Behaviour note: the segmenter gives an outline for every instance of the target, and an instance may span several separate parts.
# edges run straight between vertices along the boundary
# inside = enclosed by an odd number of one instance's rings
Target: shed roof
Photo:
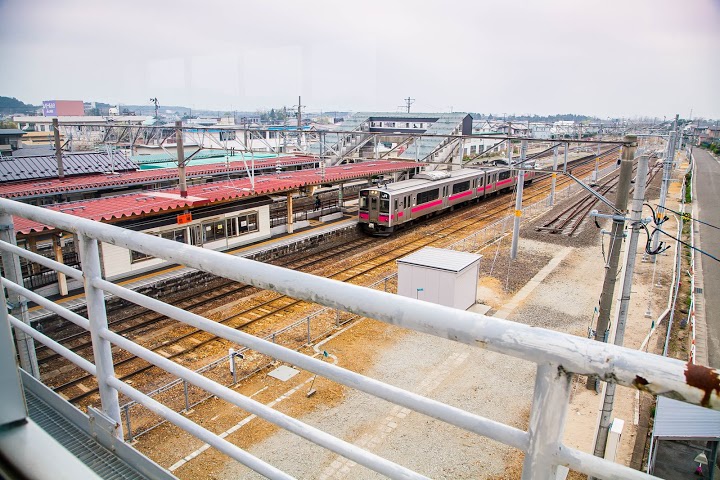
[[[653,436],[662,439],[696,439],[715,440],[720,439],[720,411],[713,410],[660,396],[657,403],[653,432]]]
[[[0,160],[0,197],[11,198],[23,198],[71,192],[96,190],[104,188],[139,185],[161,181],[167,181],[179,179],[178,169],[162,169],[108,173],[100,173],[81,175],[66,178],[62,180],[58,178],[50,178],[38,182],[34,179],[16,182],[3,183],[2,163]],[[245,171],[247,165],[243,162],[233,162],[191,166],[186,168],[186,175],[190,178],[201,176],[214,176]],[[282,167],[307,164],[316,161],[311,157],[280,157],[264,160],[255,160],[255,169],[272,168],[278,165]]]
[[[458,251],[431,247],[426,247],[407,256],[397,260],[398,263],[402,263],[455,272],[459,272],[465,269],[481,259],[481,255]]]
[[[18,129],[0,129],[0,135],[12,135],[21,136],[25,134],[26,133],[22,130]]]
[[[45,155],[43,156],[21,156],[3,157],[0,161],[0,182],[20,180],[32,180],[52,178],[58,176],[57,162],[55,155]],[[64,174],[68,176],[113,171],[137,170],[137,165],[119,152],[114,154],[112,158],[104,153],[70,153],[62,152]]]

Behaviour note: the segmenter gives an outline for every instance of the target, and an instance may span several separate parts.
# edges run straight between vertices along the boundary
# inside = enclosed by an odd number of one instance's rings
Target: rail
[[[270,478],[292,478],[115,377],[110,346],[115,345],[212,394],[316,444],[390,478],[426,478],[420,474],[270,408],[147,349],[108,329],[103,295],[104,291],[271,357],[473,433],[504,443],[525,452],[522,478],[553,478],[559,465],[600,478],[619,479],[656,478],[569,447],[562,443],[573,375],[598,375],[602,380],[720,410],[720,398],[714,384],[720,372],[675,360],[566,334],[445,307],[208,250],[0,198],[2,237],[0,244],[8,278],[1,279],[11,301],[11,315],[2,307],[0,317],[17,329],[21,362],[28,363],[28,343],[38,340],[97,378],[103,412],[117,424],[117,437],[122,438],[121,413],[117,394],[121,393],[255,471]],[[231,328],[104,280],[100,270],[98,241],[130,249],[237,281],[402,327],[536,363],[537,371],[529,429],[525,431],[442,403],[350,371]],[[14,246],[13,214],[78,234],[82,261],[82,272],[35,255],[34,261],[84,281],[88,313],[87,319],[24,288],[11,264],[29,253]],[[91,333],[95,365],[25,324],[27,309],[18,297],[38,302]]]

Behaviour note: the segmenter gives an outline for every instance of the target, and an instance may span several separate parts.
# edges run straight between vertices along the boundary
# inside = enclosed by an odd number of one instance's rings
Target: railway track
[[[259,290],[255,287],[228,281],[216,287],[210,295],[199,300],[195,299],[185,299],[172,304],[181,308],[196,312],[206,306],[230,296],[243,293],[248,294]],[[117,316],[108,320],[108,325],[113,332],[123,335],[127,335],[133,332],[153,325],[168,317],[158,314],[148,315],[148,311],[144,309],[140,312],[123,316]],[[353,251],[366,245],[372,243],[371,239],[360,239],[348,244],[324,250],[316,254],[316,258],[291,261],[276,262],[277,265],[298,270],[305,270],[312,266],[324,261],[332,259],[349,251]],[[83,330],[61,337],[51,338],[77,353],[90,349],[92,345],[87,331]],[[62,357],[55,353],[42,354],[50,350],[41,346],[35,349],[39,362],[44,363]]]
[[[360,244],[355,244],[344,250],[356,252],[345,262],[352,264],[326,275],[337,280],[365,284],[381,276],[383,271],[393,267],[397,259],[430,244],[448,244],[456,237],[465,235],[481,226],[478,221],[481,217],[487,222],[491,221],[493,216],[500,216],[508,211],[507,197],[496,197],[487,202],[483,202],[479,208],[470,206],[460,210],[454,215],[420,223],[416,229],[405,230],[388,242],[383,239],[366,239],[362,246],[374,248],[370,253],[357,253]],[[254,302],[248,300],[246,306],[217,321],[258,336],[266,335],[272,329],[282,328],[282,322],[289,326],[299,313],[307,313],[314,305],[279,295],[273,296],[263,292],[254,295],[260,299]],[[227,341],[182,325],[170,334],[163,332],[143,343],[149,348],[190,368],[226,350]],[[163,381],[160,377],[151,373],[155,368],[123,351],[115,351],[115,370],[119,378],[152,387]],[[97,393],[93,378],[87,375],[82,375],[55,386],[56,391],[61,392],[73,402],[85,401]],[[545,195],[547,190],[539,177],[535,184],[526,191],[526,200]],[[127,337],[133,331],[125,318],[124,323],[115,324],[115,329],[124,330]],[[328,260],[328,256],[307,260],[305,266]],[[146,317],[136,329],[149,329],[152,324]],[[592,161],[595,157],[579,159],[573,166],[574,170],[580,168],[582,161]],[[88,345],[75,345],[79,350],[88,351]],[[163,330],[159,317],[154,329]],[[335,262],[341,254],[335,251],[331,256]],[[562,185],[571,180],[561,179],[558,183]],[[608,157],[613,152],[605,152],[602,157]],[[426,232],[432,226],[432,232]]]
[[[586,220],[590,212],[599,203],[599,199],[590,193],[587,193],[550,219],[541,226],[535,229],[539,231],[546,231],[553,234],[560,234],[569,236],[573,236],[578,229]],[[596,192],[604,196],[616,187],[619,181],[619,175],[614,175],[613,177],[599,185]],[[654,179],[660,169],[656,166],[651,171],[646,182],[646,186],[649,186]],[[637,167],[633,167],[634,172]],[[631,188],[630,192],[635,189]]]

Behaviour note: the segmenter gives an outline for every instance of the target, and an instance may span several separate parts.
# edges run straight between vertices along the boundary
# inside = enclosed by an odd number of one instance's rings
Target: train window
[[[225,237],[225,224],[224,220],[208,223],[203,223],[202,227],[203,229],[203,241],[204,243],[226,238]]]
[[[186,229],[181,229],[173,230],[162,232],[160,235],[161,238],[172,240],[182,243],[186,243]]]
[[[365,212],[368,208],[368,192],[366,191],[362,191],[360,192],[359,201],[359,210],[364,210]]]
[[[397,211],[398,209],[398,204],[399,202],[397,198],[395,199],[394,200],[394,210]]]
[[[370,197],[370,209],[374,211],[377,210],[377,197]]]
[[[510,178],[511,172],[509,171],[505,171],[500,173],[498,179],[500,180],[504,180]]]
[[[248,231],[252,232],[253,231],[258,231],[258,218],[256,213],[252,213],[254,214],[250,214],[247,216],[248,226]]]
[[[389,213],[389,211],[390,203],[388,199],[381,199],[380,202],[380,210],[379,208],[380,213]]]
[[[417,203],[420,204],[426,203],[439,198],[439,189],[429,190],[430,191],[421,192],[417,194]]]
[[[478,182],[477,186],[483,186],[484,179],[485,178],[481,177],[476,181]]]
[[[457,183],[453,185],[453,188],[452,193],[455,194],[466,191],[470,188],[470,182],[468,179],[468,181]]]

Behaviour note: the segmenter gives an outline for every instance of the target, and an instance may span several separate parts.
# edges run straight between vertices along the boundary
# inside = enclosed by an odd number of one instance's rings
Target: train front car
[[[391,205],[391,197],[389,192],[380,190],[376,188],[363,189],[359,193],[359,208],[358,221],[363,231],[369,234],[379,236],[389,236],[393,231],[393,216],[390,211]]]

